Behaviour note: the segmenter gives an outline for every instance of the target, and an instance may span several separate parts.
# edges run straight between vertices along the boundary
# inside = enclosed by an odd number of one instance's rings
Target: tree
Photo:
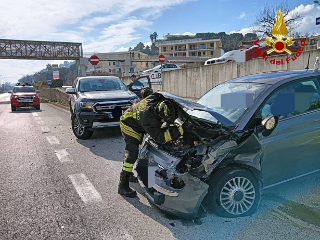
[[[145,45],[141,42],[139,42],[133,50],[136,51],[141,51],[142,52],[145,47]]]
[[[151,35],[149,36],[152,44],[154,41],[154,35],[153,34],[149,34]]]
[[[267,37],[266,36],[270,37],[272,36],[271,31],[272,28],[275,23],[279,8],[281,8],[283,15],[285,24],[289,34],[293,34],[293,30],[297,28],[300,24],[297,20],[301,18],[301,15],[297,12],[291,12],[291,9],[286,2],[273,6],[266,5],[258,14],[254,23],[253,32],[263,37]]]
[[[154,42],[156,42],[158,36],[157,32],[154,32],[153,35]]]

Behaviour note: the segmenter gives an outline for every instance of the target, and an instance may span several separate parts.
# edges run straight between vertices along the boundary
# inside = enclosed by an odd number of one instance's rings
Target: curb
[[[277,209],[273,209],[272,212],[274,215],[280,218],[286,218],[286,219],[294,224],[295,224],[302,228],[310,230],[317,233],[320,233],[320,231],[319,227],[314,225],[310,223],[308,223],[304,221],[293,217],[280,210]]]

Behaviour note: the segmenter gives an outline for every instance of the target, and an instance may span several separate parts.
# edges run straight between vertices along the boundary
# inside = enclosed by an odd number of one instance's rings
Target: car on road
[[[161,93],[162,97],[173,102],[178,110],[179,121],[175,123],[183,126],[185,136],[177,141],[160,145],[149,137],[145,139],[142,145],[136,169],[139,182],[150,201],[165,212],[180,217],[193,218],[198,216],[200,206],[204,206],[218,215],[225,217],[240,217],[253,214],[259,206],[262,190],[320,171],[320,72],[302,70],[264,73],[237,78],[218,85],[209,91],[196,102],[191,101],[166,93]]]
[[[27,84],[20,84],[16,86],[15,85],[12,91],[8,92],[11,93],[10,99],[11,105],[11,109],[12,111],[16,111],[18,107],[26,107],[33,106],[36,110],[40,110],[40,98],[38,94],[38,91],[34,89],[34,87]]]
[[[162,71],[169,71],[174,70],[181,69],[179,65],[170,63],[165,63],[167,64],[162,64]],[[158,65],[153,68],[148,70],[143,71],[143,74],[155,73],[156,72],[161,72],[161,65]]]
[[[78,139],[89,139],[92,135],[94,130],[119,126],[119,119],[123,112],[136,101],[139,100],[139,97],[141,89],[146,86],[151,87],[150,81],[148,77],[138,78],[127,87],[118,77],[106,76],[89,76],[87,77],[80,77],[75,80],[72,88],[67,88],[65,92],[71,95],[69,104],[70,108],[73,132]]]
[[[232,50],[234,51],[230,51],[226,53],[220,57],[216,58],[213,58],[206,60],[204,65],[218,64],[227,62],[231,62],[234,61],[233,54],[234,56],[235,51],[240,51],[238,50]]]

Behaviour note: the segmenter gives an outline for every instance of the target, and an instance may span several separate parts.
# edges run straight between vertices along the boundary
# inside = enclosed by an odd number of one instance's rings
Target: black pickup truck
[[[72,88],[67,88],[66,93],[70,94],[70,108],[72,124],[72,129],[76,137],[80,139],[89,139],[92,135],[94,130],[112,127],[118,127],[120,117],[125,110],[135,102],[139,100],[140,92],[143,87],[152,87],[148,76],[139,77],[133,82],[127,86],[122,82],[120,78],[111,76],[89,76],[87,77],[79,77],[75,80]]]

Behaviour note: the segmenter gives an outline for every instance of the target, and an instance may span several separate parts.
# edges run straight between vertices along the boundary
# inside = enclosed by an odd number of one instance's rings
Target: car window
[[[120,79],[116,78],[112,77],[114,78],[90,78],[80,79],[79,81],[79,85],[78,87],[80,92],[97,91],[109,91],[122,90],[126,90],[127,88]]]
[[[269,97],[267,101],[262,105],[258,112],[258,118],[264,119],[269,116],[279,116],[279,119],[284,119],[284,118],[293,116],[310,111],[316,109],[320,109],[320,104],[319,89],[316,78],[293,82],[281,87]]]
[[[14,87],[13,90],[13,92],[34,92],[35,91],[33,87]]]
[[[270,86],[266,84],[246,83],[224,83],[215,87],[208,92],[198,100],[198,104],[199,103],[207,107],[220,114],[229,120],[234,123],[239,120],[246,110],[251,107],[255,100]],[[188,113],[198,118],[207,120],[211,122],[217,122],[209,113],[195,110]]]
[[[132,89],[142,89],[142,87],[149,87],[149,83],[148,78],[144,77],[145,78],[140,78],[135,81],[132,85]]]

